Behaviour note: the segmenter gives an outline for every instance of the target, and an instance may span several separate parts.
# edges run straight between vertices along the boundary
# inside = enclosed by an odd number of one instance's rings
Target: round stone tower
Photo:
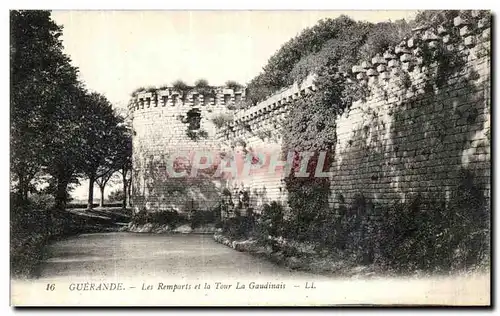
[[[214,206],[218,201],[221,184],[220,180],[198,176],[192,177],[188,176],[172,177],[172,171],[177,172],[179,168],[189,171],[185,164],[197,152],[208,151],[212,153],[220,149],[221,145],[216,136],[216,127],[212,121],[213,117],[233,106],[238,106],[245,98],[244,89],[220,87],[199,89],[186,87],[183,92],[171,87],[167,87],[160,89],[151,89],[134,93],[129,104],[129,109],[132,119],[133,136],[132,173],[132,202],[135,211],[146,210],[151,211],[174,210],[181,212],[196,210],[207,210]]]

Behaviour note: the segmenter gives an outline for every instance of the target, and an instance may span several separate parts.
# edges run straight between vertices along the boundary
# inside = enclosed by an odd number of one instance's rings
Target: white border
[[[461,0],[453,1],[420,1],[416,2],[398,1],[327,1],[310,0],[304,1],[273,1],[265,0],[243,1],[231,1],[195,0],[171,1],[166,4],[161,1],[153,0],[129,1],[108,1],[98,0],[58,1],[52,0],[40,2],[32,0],[30,1],[3,1],[1,13],[3,26],[1,33],[2,52],[7,55],[9,42],[9,9],[80,9],[103,10],[117,9],[122,10],[163,9],[178,10],[187,9],[198,10],[202,9],[235,10],[310,10],[314,9],[331,10],[372,10],[376,9],[385,10],[444,9],[492,9],[494,13],[498,13],[498,1],[485,0],[465,1]],[[1,63],[2,85],[4,102],[0,108],[0,118],[2,119],[0,141],[4,153],[1,157],[2,166],[0,178],[3,207],[2,234],[3,232],[2,253],[4,258],[1,262],[3,279],[2,283],[3,305],[2,315],[14,313],[13,309],[8,307],[9,293],[8,255],[9,249],[9,223],[8,219],[9,199],[8,191],[9,187],[9,79],[9,57],[4,55]],[[291,310],[272,310],[273,314],[280,315],[289,314]],[[494,146],[498,147],[498,129],[494,127]],[[497,91],[499,81],[495,81],[491,91]],[[370,313],[374,310],[358,310],[357,313]],[[494,120],[498,121],[498,110],[494,110]],[[498,213],[495,217],[495,228],[498,229]],[[494,196],[500,196],[498,188],[495,186]],[[143,311],[119,311],[129,313],[138,314]],[[496,35],[494,41],[498,40],[498,34],[496,30],[492,33]],[[425,311],[430,314],[436,314],[438,311]],[[497,164],[497,154],[492,154]],[[325,312],[334,312],[337,310],[321,310]],[[495,250],[498,251],[498,245],[495,241]],[[497,74],[497,64],[493,72]],[[306,312],[305,309],[293,312]],[[219,313],[219,311],[210,311],[209,313]],[[417,309],[410,313],[418,313]],[[378,310],[384,313],[388,310]],[[491,302],[497,301],[494,297]],[[170,309],[169,313],[176,312]],[[50,309],[45,312],[52,312]],[[264,312],[262,309],[257,312]]]
[[[318,0],[296,1],[292,0],[286,1],[255,0],[251,1],[247,0],[234,1],[234,0],[180,0],[166,2],[157,0],[126,1],[112,0],[103,1],[101,0],[90,0],[86,1],[78,0],[74,1],[48,0],[41,2],[33,0],[21,0],[19,1],[6,1],[7,7],[11,9],[67,9],[118,10],[139,10],[150,9],[193,10],[209,9],[224,10],[308,10],[316,9],[325,10],[395,10],[434,9],[487,9],[492,7],[493,1],[482,0],[474,1],[466,1],[462,0],[450,1],[434,1],[424,0],[416,2],[410,2],[398,0],[382,0],[372,1],[368,0],[360,1],[325,1]]]

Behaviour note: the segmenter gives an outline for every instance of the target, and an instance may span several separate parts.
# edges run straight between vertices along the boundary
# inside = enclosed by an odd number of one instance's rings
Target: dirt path
[[[246,253],[239,252],[218,243],[214,242],[211,235],[196,235],[192,234],[180,235],[150,234],[118,232],[120,233],[109,233],[86,234],[59,241],[48,246],[46,250],[46,258],[39,270],[39,278],[98,277],[106,278],[118,275],[123,276],[129,275],[144,277],[164,276],[186,278],[220,275],[226,277],[239,277],[243,275],[250,275],[281,278],[308,274],[291,271]]]

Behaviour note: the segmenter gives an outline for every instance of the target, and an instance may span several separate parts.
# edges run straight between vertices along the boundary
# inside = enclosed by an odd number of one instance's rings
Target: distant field
[[[67,208],[87,208],[88,204],[84,201],[74,201],[66,205]],[[105,203],[103,207],[107,208],[110,207],[122,207],[122,202],[117,202],[115,203]],[[99,203],[98,201],[95,203],[93,203],[93,207],[99,207]]]

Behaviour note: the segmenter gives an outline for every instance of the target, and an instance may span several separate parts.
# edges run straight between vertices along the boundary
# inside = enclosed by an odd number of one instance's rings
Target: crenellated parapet
[[[485,15],[483,11],[474,11],[471,18],[466,18],[459,16],[436,27],[428,26],[422,26],[414,29],[411,36],[405,39],[398,45],[376,55],[370,60],[366,60],[352,67],[352,77],[353,81],[377,94],[380,89],[397,94],[398,90],[402,90],[400,85],[396,85],[392,83],[400,83],[405,80],[405,76],[409,75],[407,80],[411,80],[411,84],[422,92],[424,85],[428,83],[430,78],[436,75],[436,71],[443,71],[439,67],[439,60],[445,54],[457,59],[461,58],[463,62],[469,62],[481,58],[490,51],[490,15]]]
[[[264,131],[278,131],[281,125],[285,120],[288,114],[294,100],[298,99],[311,92],[316,90],[314,83],[316,77],[313,73],[300,83],[296,83],[275,93],[270,97],[254,106],[241,110],[237,111],[234,116],[234,120],[226,128],[222,129],[219,136],[226,140],[243,137],[245,135],[258,133]]]
[[[223,108],[237,105],[245,100],[245,88],[230,88],[229,87],[217,87],[198,89],[194,87],[182,91],[173,87],[167,87],[159,89],[152,89],[148,91],[138,91],[131,99],[128,108],[130,113],[147,109],[158,107],[182,107],[189,108],[187,107],[214,108]]]

